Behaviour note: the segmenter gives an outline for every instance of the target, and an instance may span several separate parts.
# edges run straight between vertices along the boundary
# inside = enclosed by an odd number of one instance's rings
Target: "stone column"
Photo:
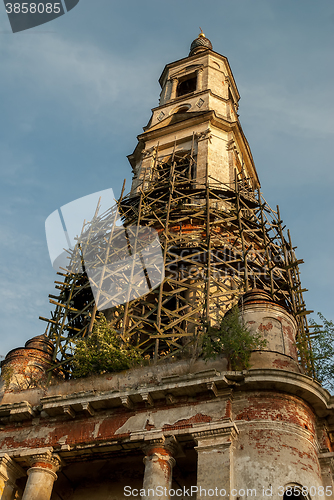
[[[7,454],[0,455],[0,500],[13,500],[16,490],[16,486],[15,484],[17,479],[25,475],[25,473],[21,467],[12,460]]]
[[[202,89],[203,84],[202,81],[203,72],[203,68],[200,68],[196,71],[197,75],[197,82],[196,91],[201,91]]]
[[[54,482],[57,478],[56,471],[59,470],[61,463],[60,457],[49,452],[38,455],[31,456],[29,460],[31,467],[27,472],[28,476],[28,480],[23,495],[22,500],[50,500]]]
[[[176,78],[171,78],[172,85],[170,98],[171,100],[176,98],[176,92],[178,83],[178,79]]]
[[[193,435],[198,444],[195,448],[198,454],[197,487],[197,500],[213,497],[218,498],[223,497],[227,500],[233,498],[233,493],[234,483],[233,479],[232,448],[232,443],[237,434],[237,428],[231,423],[223,428],[210,429],[195,433]]]
[[[153,496],[157,496],[157,491],[159,497],[163,500],[170,500],[169,490],[171,489],[172,481],[172,469],[176,462],[172,456],[172,446],[169,446],[169,442],[163,441],[163,442],[151,444],[145,447],[144,451],[146,455],[144,459],[145,468],[143,486],[146,495],[141,498],[152,500]]]

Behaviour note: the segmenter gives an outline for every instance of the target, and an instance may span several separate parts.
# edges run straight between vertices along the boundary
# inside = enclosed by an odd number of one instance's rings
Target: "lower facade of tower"
[[[122,371],[69,380],[61,379],[61,370],[55,371],[51,384],[47,384],[47,373],[52,365],[53,344],[46,336],[39,336],[27,342],[25,348],[13,349],[3,361],[0,391],[0,500],[120,500],[128,497],[148,500],[158,498],[228,499],[271,498],[279,500],[333,498],[334,442],[333,397],[317,382],[302,372],[295,343],[297,324],[292,314],[261,290],[254,290],[244,295],[238,307],[244,322],[253,333],[261,334],[266,343],[251,353],[249,369],[231,370],[230,360],[223,354],[208,360],[191,357],[164,361]]]
[[[128,497],[143,498],[234,498],[332,498],[334,453],[332,449],[330,426],[331,398],[319,384],[303,374],[278,368],[255,368],[244,371],[228,371],[225,357],[210,362],[185,360],[79,380],[66,381],[49,386],[47,391],[36,388],[15,392],[4,389],[0,413],[1,425],[0,500],[19,500],[116,500]]]

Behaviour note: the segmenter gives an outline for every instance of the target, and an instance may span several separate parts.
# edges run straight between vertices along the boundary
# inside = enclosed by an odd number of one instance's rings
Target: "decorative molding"
[[[141,393],[140,395],[142,399],[146,404],[146,406],[152,407],[154,406],[154,402],[152,397],[149,392],[143,392],[145,393]]]
[[[215,382],[207,382],[207,389],[212,391],[217,398],[219,397],[223,397],[228,400],[231,400],[233,396],[233,390],[232,388],[228,388],[218,389],[218,388]]]
[[[142,158],[145,159],[150,156],[151,156],[155,148],[153,147],[150,148],[146,150],[143,150],[141,154],[142,154]]]
[[[219,397],[219,392],[215,383],[213,382],[208,382],[207,385],[208,390],[210,390],[214,393],[215,397]]]
[[[224,423],[219,422],[214,424],[207,424],[206,428],[199,430],[194,429],[191,433],[192,436],[196,441],[219,437],[231,437],[232,440],[240,433],[235,423],[229,419]]]
[[[37,472],[42,472],[46,474],[48,474],[52,476],[54,480],[57,480],[57,474],[51,469],[46,468],[38,466],[36,467],[35,468],[34,466],[29,469],[28,468],[27,474],[29,477],[32,473]]]
[[[75,418],[76,414],[71,405],[64,405],[63,407],[63,411],[64,415],[65,415],[73,419]]]
[[[95,412],[93,408],[89,402],[82,402],[84,403],[80,403],[81,411],[85,413],[88,416],[94,416]]]
[[[202,64],[195,64],[183,68],[172,74],[169,78],[171,80],[178,79],[188,75],[190,75],[196,72],[200,71],[204,69],[204,65]]]
[[[199,98],[196,104],[197,107],[200,108],[201,108],[205,101],[201,98]]]
[[[0,455],[0,477],[4,479],[5,481],[9,481],[10,484],[14,485],[17,479],[21,477],[25,476],[25,471],[10,457],[5,453]]]
[[[165,395],[166,403],[169,404],[173,404],[177,403],[178,399],[178,398],[174,396],[174,395],[170,393],[166,393]]]
[[[128,395],[124,395],[126,396],[121,396],[120,398],[123,406],[129,409],[133,409],[134,405],[131,399]]]
[[[199,133],[198,132],[195,136],[198,142],[202,141],[203,140],[209,140],[211,144],[212,135],[211,130],[208,128],[206,131]]]

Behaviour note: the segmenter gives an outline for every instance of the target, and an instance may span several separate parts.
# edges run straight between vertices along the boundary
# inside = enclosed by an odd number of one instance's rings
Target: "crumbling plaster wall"
[[[279,487],[291,483],[317,487],[322,485],[318,454],[324,443],[318,443],[316,428],[321,438],[324,427],[323,419],[317,419],[312,405],[299,395],[284,391],[284,380],[295,381],[297,394],[301,389],[299,378],[315,392],[317,386],[302,375],[282,370],[251,370],[247,372],[226,372],[226,360],[222,358],[212,362],[198,361],[194,363],[183,361],[152,367],[138,368],[118,373],[59,383],[49,387],[46,391],[30,390],[4,394],[1,406],[22,404],[22,399],[30,400],[34,405],[36,417],[22,421],[6,420],[0,431],[0,448],[27,470],[25,457],[37,450],[47,448],[61,455],[64,465],[55,484],[52,500],[99,500],[119,500],[124,498],[124,485],[139,489],[142,485],[145,443],[156,440],[158,435],[175,436],[180,444],[181,454],[177,456],[173,474],[176,484],[195,486],[198,480],[208,487],[217,483],[220,487],[242,489],[256,489],[258,498],[263,498],[262,489],[273,488],[272,498],[279,499]],[[113,397],[119,398],[119,393],[130,394],[134,406],[114,405]],[[257,376],[259,389],[254,388],[255,382],[247,382],[247,377],[252,378],[252,372]],[[155,398],[143,400],[143,394],[152,394]],[[26,477],[19,480],[19,486],[24,489]],[[319,394],[320,399],[327,397],[323,389]],[[175,396],[165,398],[170,389]],[[326,471],[326,481],[332,480]],[[190,462],[186,457],[193,452]],[[265,383],[269,388],[260,388]],[[102,461],[103,454],[109,457]],[[105,393],[104,400],[98,398]],[[196,461],[199,469],[196,475]],[[231,431],[221,431],[222,427]]]
[[[312,408],[301,399],[295,396],[271,391],[255,391],[236,395],[233,404],[233,416],[239,430],[238,441],[235,448],[234,462],[235,466],[236,488],[254,488],[262,494],[262,487],[268,488],[272,487],[273,497],[278,498],[279,487],[283,487],[290,483],[303,485],[309,488],[313,486],[317,487],[322,485],[321,472],[318,457],[318,446],[315,429],[316,420]]]

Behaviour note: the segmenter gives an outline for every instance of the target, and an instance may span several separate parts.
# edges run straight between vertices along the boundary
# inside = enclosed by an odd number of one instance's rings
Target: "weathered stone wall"
[[[28,390],[17,393],[5,393],[0,408],[0,446],[7,459],[23,474],[13,477],[19,492],[26,491],[26,500],[38,500],[28,496],[26,472],[30,470],[28,480],[33,476],[32,486],[42,484],[50,490],[55,479],[51,500],[124,499],[124,487],[139,489],[146,485],[170,484],[172,488],[185,487],[217,488],[228,492],[227,498],[238,497],[231,490],[256,489],[258,498],[263,498],[262,488],[273,490],[272,498],[279,499],[279,488],[291,483],[311,487],[332,484],[331,459],[334,455],[328,430],[332,401],[328,393],[306,376],[280,369],[254,369],[244,372],[227,372],[224,358],[213,362],[177,362],[159,366],[134,369],[119,373],[59,383],[49,387],[44,393]],[[204,493],[198,490],[197,498],[204,498]],[[30,402],[31,414],[26,410]],[[47,473],[49,483],[43,479]],[[3,487],[8,483],[5,477]]]
[[[321,474],[317,452],[318,452],[315,431],[315,415],[311,408],[302,400],[295,396],[265,391],[236,395],[233,406],[234,417],[239,431],[238,441],[235,451],[235,475],[237,479],[236,488],[254,488],[262,493],[262,487],[273,489],[273,498],[279,498],[279,487],[283,487],[290,483],[300,484],[307,487],[322,485]]]

